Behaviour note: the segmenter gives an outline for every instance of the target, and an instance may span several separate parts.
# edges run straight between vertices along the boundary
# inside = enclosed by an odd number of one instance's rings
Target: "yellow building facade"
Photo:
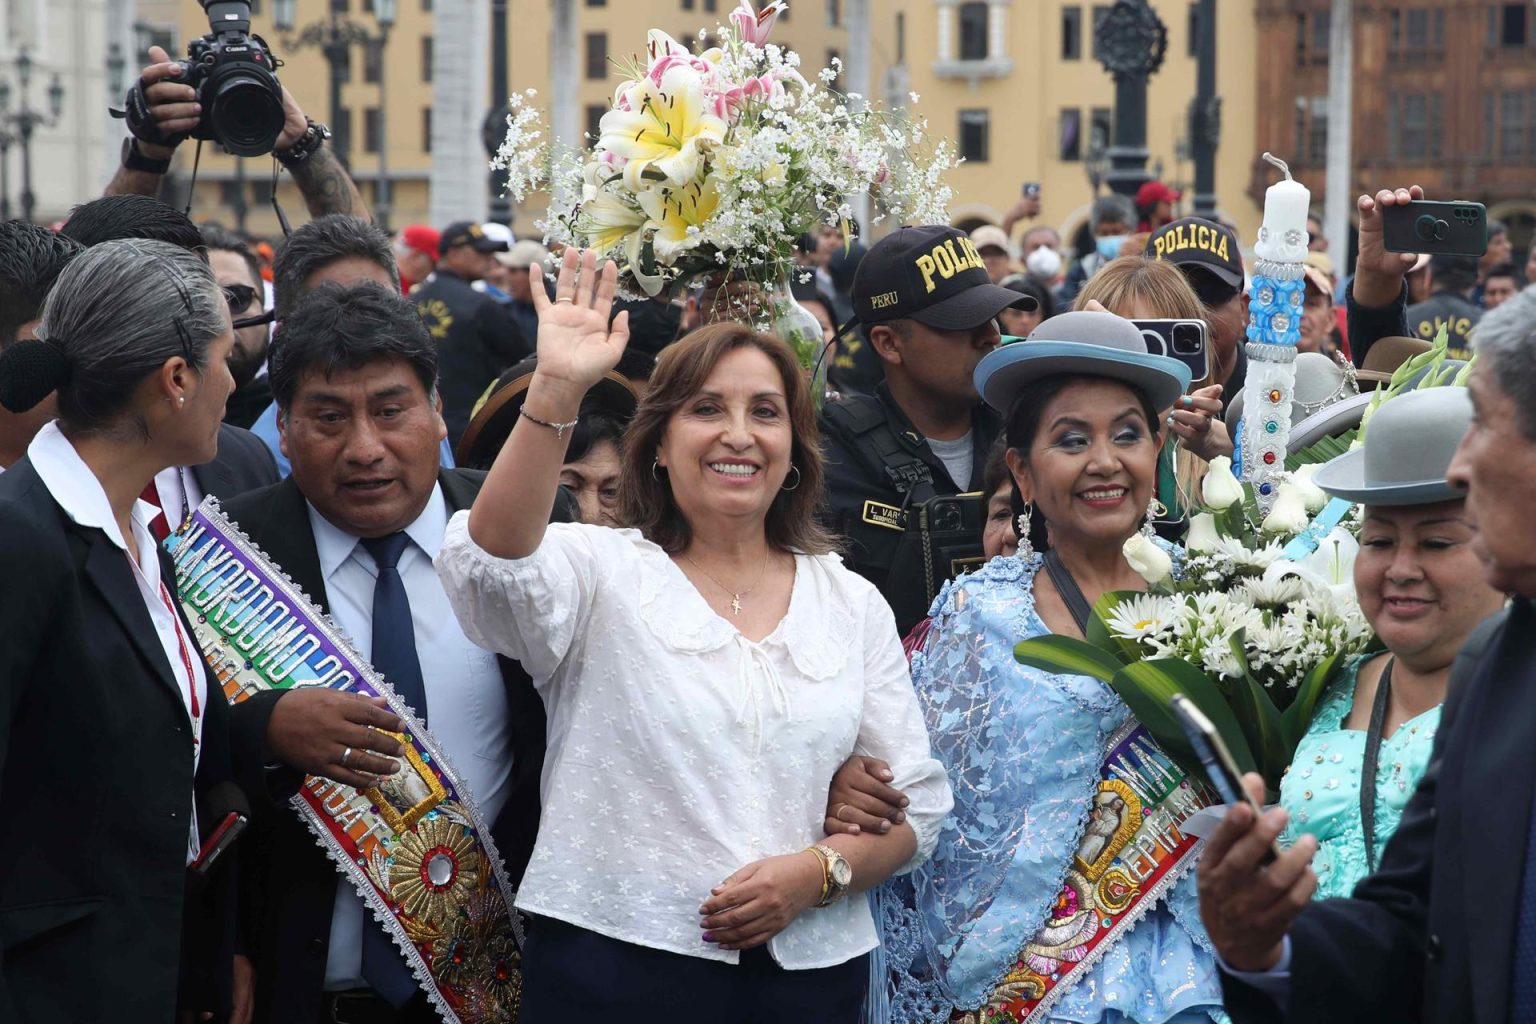
[[[868,93],[878,103],[909,104],[909,93],[919,94],[913,110],[969,151],[968,160],[951,174],[955,223],[1001,222],[1027,181],[1041,184],[1042,223],[1066,233],[1083,221],[1094,192],[1086,169],[1096,131],[1110,131],[1115,85],[1093,55],[1093,18],[1109,5],[1043,0],[864,0],[865,22],[852,0],[791,0],[791,12],[776,25],[773,39],[800,52],[804,66],[815,69],[860,47],[866,61]],[[618,78],[613,62],[642,54],[647,28],[663,29],[681,40],[725,22],[737,0],[510,0],[508,34],[509,86],[515,93],[534,88],[547,104],[556,75],[574,69],[576,131],[589,131],[607,108]],[[426,217],[433,76],[430,54],[435,23],[433,0],[400,0],[381,75],[372,75],[357,47],[343,99],[351,114],[351,167],[369,201],[376,199],[378,123],[382,122],[389,173],[394,185],[390,222],[397,227]],[[1257,90],[1254,0],[1220,0],[1218,16],[1218,89],[1224,106],[1216,182],[1221,214],[1234,223],[1245,241],[1255,236],[1262,212],[1248,192],[1253,176]],[[1148,104],[1149,167],[1187,194],[1182,206],[1188,211],[1194,170],[1185,126],[1196,79],[1190,0],[1152,0],[1169,33],[1165,64],[1150,82]],[[327,66],[318,49],[288,50],[270,24],[270,0],[257,0],[256,25],[287,63],[280,75],[312,117],[330,120]],[[205,150],[194,214],[227,222],[232,221],[233,161]],[[248,224],[256,232],[276,230],[270,207],[263,206],[272,162],[247,160]],[[568,5],[574,21],[572,52],[552,53],[551,32],[556,4]],[[530,235],[543,211],[539,196],[513,211],[514,231]],[[296,0],[300,27],[323,18],[337,0]],[[180,41],[207,30],[198,7],[187,3]],[[350,19],[373,28],[372,0],[345,0]],[[288,183],[278,193],[292,219],[304,218],[302,202]],[[490,0],[435,0],[437,6]]]

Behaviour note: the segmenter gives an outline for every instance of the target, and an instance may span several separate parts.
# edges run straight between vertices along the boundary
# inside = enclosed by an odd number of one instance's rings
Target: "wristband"
[[[307,130],[293,146],[285,150],[274,150],[274,157],[287,168],[291,169],[305,162],[320,148],[324,141],[332,138],[332,132],[327,126],[307,117]]]
[[[136,137],[129,137],[123,141],[121,156],[121,165],[128,170],[159,175],[165,175],[170,167],[171,159],[157,159],[146,156],[139,150]]]

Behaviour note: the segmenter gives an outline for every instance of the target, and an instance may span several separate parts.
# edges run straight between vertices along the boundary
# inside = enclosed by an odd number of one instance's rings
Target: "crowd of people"
[[[1445,330],[1453,360],[1475,360],[1469,386],[1411,390],[1379,408],[1364,445],[1319,469],[1316,486],[1362,508],[1353,590],[1378,642],[1329,686],[1271,809],[1232,805],[1206,841],[1178,835],[1179,869],[1142,894],[1123,840],[1143,793],[1106,771],[1106,754],[1138,736],[1131,708],[1097,678],[1034,669],[1013,656],[1022,639],[1087,636],[1098,597],[1150,586],[1123,551],[1136,535],[1179,558],[1210,461],[1232,456],[1242,407],[1251,266],[1231,225],[1179,214],[1180,194],[1160,183],[1095,200],[1074,253],[1041,217],[1039,194],[969,235],[949,225],[905,225],[868,244],[832,227],[799,240],[795,294],[835,346],[822,396],[785,342],[749,323],[750,289],[713,279],[653,300],[619,298],[615,265],[471,220],[386,234],[293,96],[277,151],[313,217],[274,247],[189,218],[157,198],[175,135],[195,125],[194,98],[161,50],[141,75],[159,141],[133,140],[106,195],[83,202],[60,227],[0,223],[0,720],[0,817],[0,1021],[199,1020],[421,1024],[451,1011],[436,986],[454,984],[457,1020],[591,1019],[1004,1024],[1068,1022],[1536,1020],[1536,703],[1529,686],[1536,569],[1536,259],[1517,270],[1507,229],[1494,223],[1483,259],[1390,253],[1382,211],[1424,197],[1416,186],[1359,197],[1359,258],[1342,278],[1315,224],[1305,268],[1292,438],[1335,436],[1360,424],[1360,399]],[[484,978],[443,932],[391,930],[411,902],[361,891],[294,806],[305,790],[368,796],[413,829],[419,730],[473,796],[474,810],[516,896],[515,956]],[[398,703],[332,686],[275,687],[230,703],[169,552],[206,498],[389,681]],[[428,849],[411,884],[471,920],[482,905],[453,881],[473,856],[448,842]],[[1199,322],[1206,370],[1150,349],[1137,319]],[[249,826],[232,844],[216,832],[235,815]]]

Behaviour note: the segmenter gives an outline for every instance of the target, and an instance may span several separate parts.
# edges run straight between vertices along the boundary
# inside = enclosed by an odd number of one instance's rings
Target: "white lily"
[[[1336,527],[1323,537],[1315,551],[1299,561],[1278,561],[1265,572],[1265,580],[1291,576],[1299,578],[1330,595],[1340,607],[1345,607],[1355,602],[1353,568],[1360,549],[1358,542],[1350,532],[1341,527]]]
[[[662,74],[659,85],[648,77],[634,83],[624,97],[626,109],[612,109],[600,120],[599,150],[624,160],[624,185],[635,192],[654,186],[685,186],[698,178],[706,153],[722,142],[728,128],[725,121],[708,110],[701,73],[686,64],[676,63]]]
[[[1202,497],[1206,505],[1212,509],[1223,510],[1235,503],[1243,500],[1244,492],[1241,484],[1231,472],[1231,459],[1223,455],[1211,460],[1202,484]]]

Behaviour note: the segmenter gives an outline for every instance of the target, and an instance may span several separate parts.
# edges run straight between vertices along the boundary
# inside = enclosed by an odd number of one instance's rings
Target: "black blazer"
[[[172,1021],[182,972],[189,816],[194,789],[200,796],[232,774],[227,732],[228,710],[210,670],[200,765],[194,779],[191,732],[183,700],[125,556],[101,530],[76,526],[54,499],[27,458],[0,476],[0,598],[0,750],[4,770],[0,782],[0,933],[0,1021]],[[205,835],[216,823],[200,803],[199,820]],[[162,578],[174,582],[170,560],[161,552]]]
[[[261,439],[247,430],[226,423],[221,424],[218,437],[218,454],[211,462],[191,468],[202,492],[224,501],[246,492],[277,483],[280,478],[272,452]]]
[[[1241,1024],[1287,1020],[1315,1024],[1422,1021],[1506,1024],[1516,923],[1536,776],[1536,618],[1528,601],[1517,600],[1511,610],[1489,619],[1471,635],[1456,662],[1429,766],[1374,874],[1361,881],[1351,898],[1319,901],[1306,908],[1292,928],[1291,989],[1288,1014],[1282,1015],[1269,998],[1228,976],[1223,979],[1227,1010]]]
[[[246,941],[255,964],[257,983],[256,1021],[307,1022],[319,1019],[338,873],[292,808],[276,803],[258,817],[241,870],[246,916]],[[490,830],[514,885],[519,883],[532,852],[539,816],[539,783],[546,744],[544,707],[527,673],[515,662],[498,656],[509,705],[515,763],[506,804]],[[328,610],[326,591],[304,497],[291,477],[281,483],[241,497],[224,505],[225,513],[324,610]],[[232,731],[240,751],[264,751],[266,726],[279,693],[260,695],[232,708]],[[450,513],[470,508],[486,475],[481,472],[453,469],[439,471],[439,482]],[[555,520],[570,519],[567,501],[557,502]]]

